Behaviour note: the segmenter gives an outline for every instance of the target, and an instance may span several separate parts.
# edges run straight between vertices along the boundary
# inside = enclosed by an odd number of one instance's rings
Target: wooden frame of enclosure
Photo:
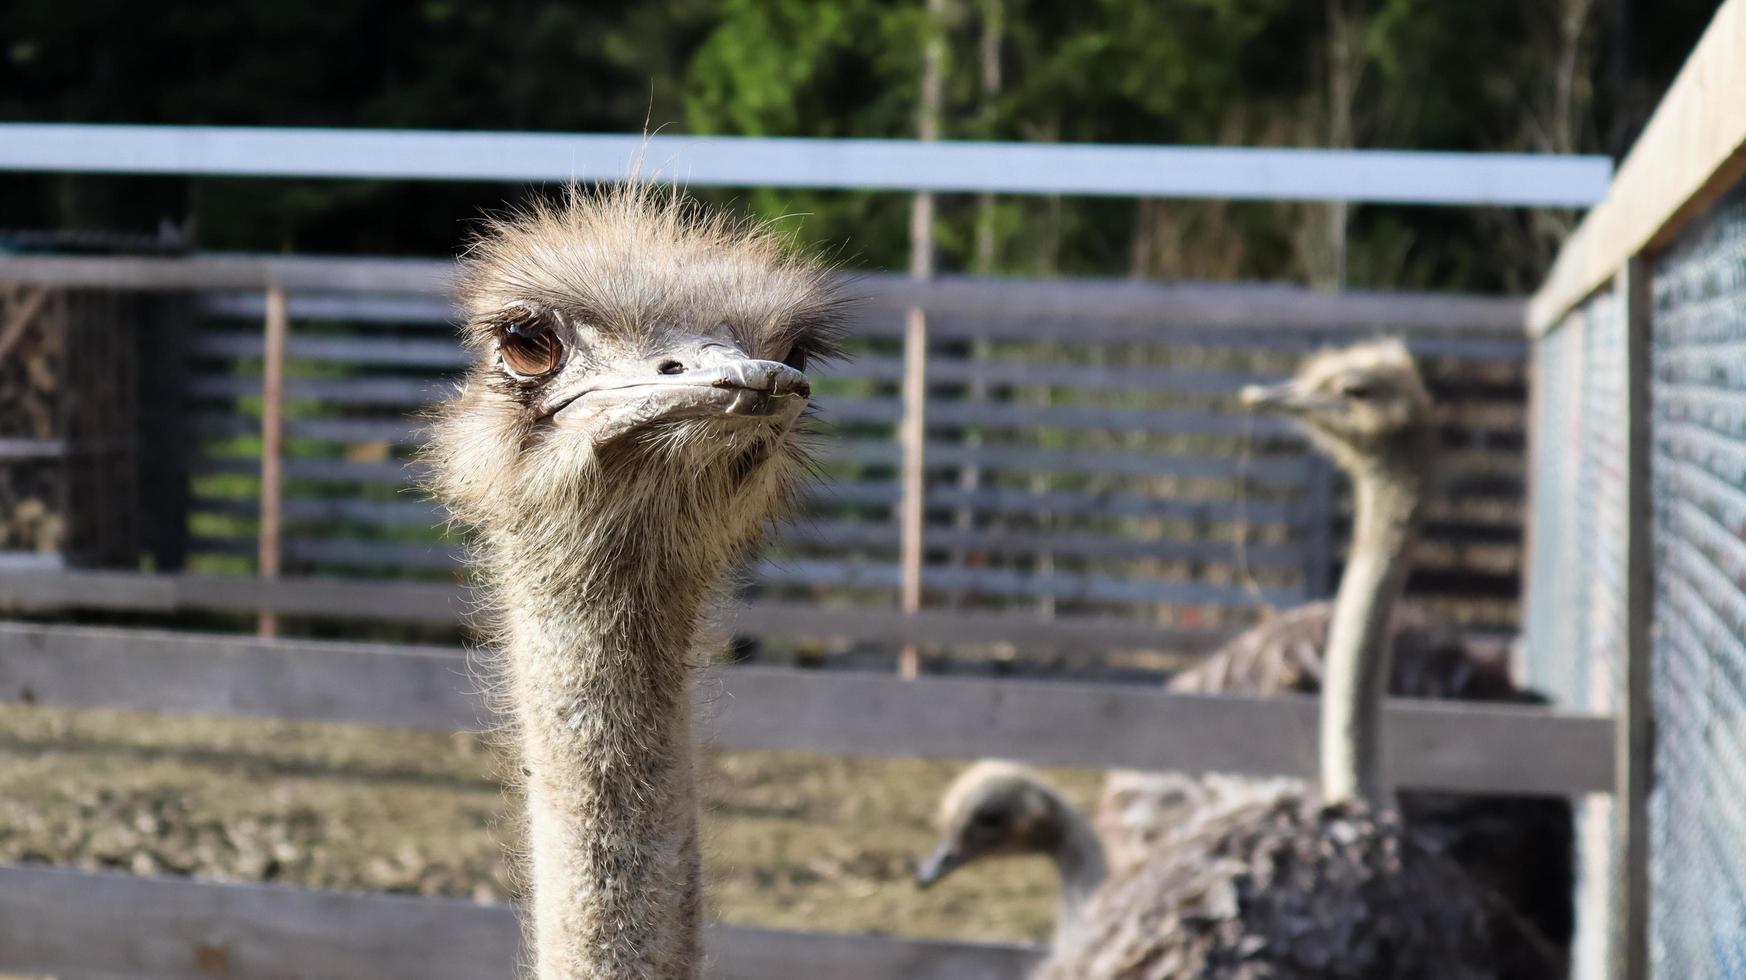
[[[259,578],[88,572],[0,573],[0,610],[92,609],[162,613],[196,609],[258,615],[258,638],[14,623],[0,626],[0,700],[447,729],[489,725],[460,650],[274,639],[278,616],[458,621],[469,604],[465,591],[442,585],[277,578],[281,542],[284,364],[299,291],[392,293],[446,305],[450,263],[260,258],[131,259],[0,256],[0,280],[66,288],[247,291],[261,295],[264,412]],[[703,680],[704,736],[716,746],[961,759],[989,755],[1050,764],[1304,775],[1314,772],[1314,701],[1176,695],[1146,688],[725,667]],[[520,938],[510,909],[461,902],[27,868],[0,868],[0,970],[46,971],[92,978],[284,975],[287,966],[337,980],[406,976],[460,980],[510,974]],[[1592,199],[1574,178],[1604,168],[1604,160],[1544,161],[1458,154],[906,144],[902,142],[720,141],[684,149],[731,162],[760,147],[841,187],[843,168],[801,165],[822,153],[843,156],[870,184],[911,189],[1412,201],[1458,204],[1580,204]],[[82,127],[12,128],[0,143],[0,169],[334,175],[339,164],[384,177],[451,179],[454,160],[534,161],[574,177],[574,154],[612,137],[528,137],[527,153],[504,150],[505,134],[391,134]],[[1398,784],[1466,791],[1600,793],[1616,785],[1613,719],[1539,709],[1397,702],[1387,712],[1390,775]],[[1152,285],[1101,289],[1099,300],[1156,322],[1161,312],[1201,328],[1519,327],[1523,310],[1515,301],[1257,290],[1236,304],[1228,291]],[[1018,976],[1037,955],[1032,947],[799,933],[719,925],[707,937],[713,977],[992,978]],[[960,610],[835,608],[765,601],[741,612],[763,634],[876,640],[892,644],[1003,642],[1022,648],[1063,649],[1162,642],[1170,632],[1135,620],[1048,622]],[[873,276],[859,281],[868,305],[883,311],[987,308],[992,297],[1030,288],[1039,313],[1069,311],[1078,293],[1021,284]],[[905,513],[917,513],[923,450],[919,416],[906,416]],[[922,331],[910,329],[899,374],[921,411]],[[912,518],[901,552],[905,590],[919,590],[921,535]],[[759,165],[739,183],[770,183],[775,170]],[[405,152],[437,139],[458,152]],[[686,168],[692,183],[736,183]],[[1027,162],[1024,184],[1011,184],[1012,160]],[[892,152],[936,164],[894,167]]]
[[[1313,772],[1317,703],[1312,699],[1180,695],[1145,687],[953,678],[902,679],[894,675],[743,667],[713,670],[699,684],[700,736],[715,746],[886,756],[964,758],[997,756],[1035,763],[1309,776]],[[0,970],[68,972],[92,978],[170,978],[219,970],[234,977],[279,976],[292,960],[334,980],[416,976],[430,980],[476,980],[513,964],[518,934],[508,909],[460,902],[26,868],[0,868]],[[0,626],[0,699],[13,702],[351,723],[452,731],[491,724],[462,650],[17,623]],[[1611,719],[1530,708],[1405,701],[1391,704],[1386,715],[1389,778],[1402,785],[1463,791],[1602,793],[1614,783]],[[0,573],[0,606],[14,609],[215,610],[430,620],[456,616],[469,600],[459,589],[428,585],[67,571],[47,574]],[[712,977],[1003,978],[1020,975],[1037,954],[1031,947],[819,934],[720,926],[709,934]],[[794,629],[835,634],[858,624],[796,609]],[[859,621],[864,633],[902,641],[901,618],[888,614]]]
[[[1649,874],[1648,805],[1652,779],[1651,624],[1654,592],[1649,489],[1649,348],[1651,317],[1650,258],[1744,176],[1746,169],[1746,0],[1729,0],[1720,9],[1621,166],[1603,202],[1592,209],[1559,254],[1549,278],[1528,304],[1528,333],[1536,339],[1556,329],[1572,310],[1602,290],[1616,290],[1626,323],[1626,542],[1625,644],[1617,703],[1614,865],[1620,872],[1612,887],[1608,956],[1616,976],[1633,979],[1648,976]]]
[[[280,521],[261,521],[260,578],[91,572],[0,574],[0,607],[15,610],[214,611],[257,615],[262,638],[20,625],[0,628],[0,699],[52,705],[229,714],[451,730],[488,725],[460,650],[270,639],[276,620],[288,616],[456,622],[470,605],[465,591],[443,585],[273,577]],[[949,758],[993,755],[1047,764],[1309,775],[1313,770],[1315,707],[1311,701],[1180,696],[1144,688],[727,667],[705,681],[706,736],[717,746]],[[189,963],[223,962],[235,977],[255,975],[293,949],[338,980],[404,975],[475,980],[484,962],[512,963],[516,938],[512,915],[502,907],[31,869],[0,869],[0,887],[33,913],[0,910],[0,969],[74,971],[86,976],[186,975]],[[297,387],[279,373],[300,342],[287,327],[306,301],[317,307],[340,293],[379,293],[446,309],[452,265],[446,262],[221,257],[103,258],[0,256],[0,279],[68,289],[239,291],[259,321],[265,375],[260,383],[264,412],[262,516],[285,511],[276,486],[287,474],[271,450],[296,429],[279,413]],[[1613,785],[1612,720],[1539,710],[1402,703],[1389,710],[1391,771],[1403,784],[1470,790],[1599,792]],[[1209,333],[1227,329],[1427,328],[1519,331],[1523,307],[1516,300],[1127,284],[1097,286],[1100,303],[1140,322]],[[878,641],[895,646],[1003,642],[1021,649],[1063,650],[1170,643],[1171,631],[1137,620],[1082,618],[1050,621],[970,610],[845,608],[789,602],[755,602],[737,614],[759,635]],[[1011,977],[1036,955],[1029,947],[832,936],[720,927],[710,939],[717,976]],[[1011,306],[1015,293],[1041,314],[1079,308],[1083,286],[874,276],[857,281],[864,308],[895,324],[911,308],[967,313]],[[141,902],[158,911],[146,918],[126,911]],[[905,378],[915,359],[905,357],[893,379]]]
[[[1133,370],[1077,365],[929,362],[923,355],[930,332],[949,341],[1009,332],[982,322],[1009,317],[1090,317],[1070,335],[1086,340],[1170,336],[1191,343],[1264,330],[1290,348],[1289,334],[1317,335],[1331,330],[1431,332],[1427,349],[1517,346],[1523,306],[1515,299],[1414,293],[1327,293],[1267,286],[1213,286],[1146,283],[1031,283],[960,278],[923,279],[867,274],[852,281],[858,326],[901,341],[902,358],[860,358],[848,366],[857,376],[901,382],[901,399],[888,403],[833,403],[831,417],[895,423],[900,443],[888,462],[896,464],[898,614],[910,619],[927,614],[920,604],[926,548],[977,546],[977,535],[954,529],[923,530],[924,470],[944,464],[1008,466],[1044,455],[1023,449],[985,447],[972,451],[926,440],[924,417],[971,425],[1002,424],[1028,411],[1038,424],[1087,424],[1088,412],[946,402],[936,407],[927,396],[927,382],[1133,386]],[[0,257],[0,281],[31,283],[43,288],[179,291],[203,293],[199,306],[264,324],[259,341],[231,333],[194,344],[201,355],[261,357],[262,379],[226,378],[223,390],[207,385],[199,395],[261,395],[262,418],[218,420],[261,437],[258,561],[262,576],[277,575],[282,558],[308,543],[282,540],[284,522],[305,513],[281,492],[286,477],[317,476],[302,461],[283,459],[284,440],[297,436],[404,443],[415,437],[416,423],[397,420],[285,420],[284,405],[289,398],[345,399],[347,385],[285,380],[287,356],[373,357],[382,341],[355,344],[290,335],[288,323],[297,316],[448,318],[453,264],[441,261],[207,256],[181,258]],[[1328,528],[1314,521],[1300,546],[1304,581],[1323,584],[1338,552]],[[1223,635],[1160,629],[1145,638],[1194,650],[1220,641]],[[981,636],[983,640],[1037,649],[1029,624],[1008,622]],[[1332,476],[1327,466],[1310,466],[1311,502],[1323,512],[1332,506]],[[1117,505],[1089,499],[1051,506],[1061,512],[1088,513]],[[1185,385],[1182,371],[1154,369],[1143,384]],[[1111,645],[1096,623],[1087,623],[1080,643]],[[1145,424],[1209,426],[1185,413],[1179,424],[1160,412]],[[1109,540],[1071,543],[1088,554],[1112,554]],[[1114,412],[1091,423],[1132,426],[1135,416]],[[854,529],[826,525],[796,529],[820,535],[854,533]],[[409,498],[374,510],[401,512],[425,506]],[[905,640],[904,672],[915,675],[914,640]],[[1223,418],[1225,432],[1247,431],[1251,423]],[[1068,335],[1053,330],[1026,334],[1045,341]],[[1107,455],[1077,466],[1116,466]],[[263,633],[274,628],[272,613],[262,613]],[[1172,468],[1156,472],[1194,474],[1194,468]],[[974,503],[996,492],[967,493]],[[461,358],[458,346],[439,356]],[[1248,510],[1262,520],[1262,504]],[[1124,622],[1126,636],[1141,635]]]

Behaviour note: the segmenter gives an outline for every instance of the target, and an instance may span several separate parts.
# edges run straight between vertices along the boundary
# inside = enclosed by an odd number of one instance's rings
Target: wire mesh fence
[[[1649,687],[1654,719],[1653,786],[1648,809],[1648,948],[1653,976],[1676,978],[1746,978],[1746,727],[1746,184],[1725,197],[1653,259],[1650,273],[1648,434],[1649,500],[1639,515],[1650,525],[1653,592]],[[1571,311],[1534,346],[1534,455],[1525,664],[1530,680],[1570,706],[1608,713],[1619,710],[1625,687],[1629,436],[1626,302],[1619,289],[1606,289]],[[1578,976],[1608,975],[1603,926],[1622,880],[1611,840],[1618,815],[1604,803],[1587,809],[1583,905],[1592,958]]]
[[[1625,315],[1621,298],[1609,289],[1572,311],[1534,350],[1532,502],[1524,668],[1531,683],[1568,707],[1606,713],[1616,708],[1624,630],[1625,466]],[[1607,921],[1614,899],[1613,839],[1615,815],[1608,799],[1593,799],[1577,811],[1581,857],[1577,897],[1578,933],[1574,951],[1574,977],[1603,976],[1608,972]]]
[[[1746,762],[1740,750],[1746,735],[1746,414],[1746,188],[1739,188],[1657,260],[1653,278],[1651,448],[1655,589],[1652,692],[1656,718],[1655,789],[1651,798],[1651,954],[1656,976],[1679,977],[1746,977]]]

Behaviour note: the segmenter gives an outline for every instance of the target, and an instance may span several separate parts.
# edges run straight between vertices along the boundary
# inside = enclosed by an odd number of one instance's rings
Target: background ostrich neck
[[[1087,902],[1106,877],[1107,867],[1103,847],[1093,828],[1080,812],[1064,802],[1064,826],[1061,838],[1051,854],[1060,873],[1062,890],[1053,943],[1054,950],[1061,950],[1079,939]]]
[[[1386,639],[1394,605],[1402,593],[1410,564],[1408,549],[1416,524],[1425,470],[1417,454],[1406,454],[1408,458],[1377,461],[1352,472],[1355,501],[1354,526],[1348,561],[1338,589],[1329,630],[1322,693],[1320,749],[1322,795],[1326,804],[1356,800],[1378,805],[1385,803],[1379,748],[1381,710],[1391,672],[1392,648]]]
[[[607,562],[549,553],[537,556],[542,568],[561,562],[587,571],[567,588],[518,589],[514,581],[497,582],[505,606],[508,668],[526,770],[534,939],[540,980],[646,977],[678,978],[694,976],[698,958],[698,867],[690,726],[691,645],[710,583],[659,560]]]

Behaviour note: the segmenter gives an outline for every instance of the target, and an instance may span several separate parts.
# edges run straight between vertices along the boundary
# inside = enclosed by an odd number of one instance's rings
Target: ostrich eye
[[[1003,825],[1004,821],[1002,814],[997,811],[986,810],[975,812],[972,816],[972,823],[976,826],[983,829],[997,829]]]
[[[786,355],[782,358],[782,363],[798,371],[805,371],[807,363],[807,352],[803,345],[797,344],[792,346]]]
[[[1369,400],[1375,397],[1376,391],[1374,387],[1364,382],[1345,382],[1340,388],[1340,396],[1356,400]]]
[[[502,360],[510,374],[523,378],[539,378],[551,373],[559,366],[563,352],[563,345],[549,324],[540,319],[524,318],[507,321],[499,328],[499,347]]]

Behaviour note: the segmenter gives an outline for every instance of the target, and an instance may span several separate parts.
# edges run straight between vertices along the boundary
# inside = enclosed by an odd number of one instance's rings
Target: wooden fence
[[[1085,665],[1120,650],[1178,655],[1205,649],[1248,619],[1256,595],[1281,604],[1326,594],[1338,569],[1342,505],[1335,478],[1288,426],[1232,412],[1235,389],[1285,373],[1303,352],[1358,336],[1404,333],[1452,408],[1444,431],[1452,470],[1435,504],[1414,592],[1480,630],[1512,622],[1520,519],[1522,306],[1514,300],[1130,283],[1033,283],[870,276],[855,280],[854,359],[820,374],[827,481],[764,557],[721,633],[812,647],[1034,652]],[[362,637],[402,621],[450,637],[470,606],[439,511],[407,490],[418,431],[408,414],[437,398],[463,358],[452,337],[448,263],[227,257],[124,259],[0,256],[0,279],[48,288],[187,292],[198,315],[183,364],[188,412],[153,431],[162,447],[187,452],[187,573],[0,569],[0,611],[30,615],[93,614],[183,626],[183,630],[109,629],[36,621],[0,625],[0,699],[46,705],[116,707],[455,730],[490,724],[458,647],[266,638],[307,621]],[[737,666],[715,668],[700,682],[700,737],[724,747],[956,758],[998,756],[1046,764],[1304,775],[1314,772],[1314,702],[1174,695],[1146,686],[931,677],[908,682],[891,673]],[[475,977],[507,974],[517,952],[512,915],[499,906],[0,867],[0,967],[84,977],[165,976]],[[1592,793],[1612,785],[1611,720],[1533,709],[1399,702],[1387,710],[1389,773],[1399,784],[1462,791]],[[1025,947],[803,934],[720,926],[708,938],[715,976],[987,977],[1020,975],[1037,954]],[[927,314],[926,358],[903,338],[904,311],[919,305]],[[927,419],[918,452],[903,453],[896,434],[918,406]],[[237,624],[258,616],[263,637],[186,632],[187,625]],[[899,534],[899,513],[921,514],[920,535]],[[908,588],[926,601],[899,614],[897,596]]]
[[[1382,333],[1404,334],[1423,359],[1447,409],[1447,468],[1411,587],[1417,597],[1475,630],[1507,632],[1515,623],[1524,384],[1519,304],[1511,300],[1405,294],[1325,294],[1272,286],[1177,286],[1132,282],[1019,282],[867,276],[854,280],[853,359],[818,372],[826,480],[751,572],[748,602],[895,610],[900,594],[920,593],[922,612],[1012,617],[985,633],[930,636],[910,613],[913,641],[926,649],[999,654],[1039,649],[1029,635],[1038,622],[1066,623],[1133,625],[1125,640],[1056,649],[1087,670],[1116,661],[1168,667],[1171,657],[1206,649],[1249,620],[1257,599],[1283,605],[1328,594],[1339,564],[1344,507],[1336,477],[1287,424],[1234,411],[1239,386],[1276,377],[1314,347]],[[126,259],[0,257],[0,279],[57,287],[196,291],[199,326],[188,342],[187,427],[159,438],[192,444],[189,568],[265,574],[451,577],[459,544],[444,532],[442,511],[408,488],[417,475],[408,462],[421,434],[413,413],[441,397],[464,356],[454,341],[446,262],[228,258]],[[916,455],[902,452],[905,372],[925,370],[925,439]],[[904,355],[903,312],[916,304],[928,314],[927,356],[918,369]],[[921,493],[919,535],[900,534],[906,493]]]
[[[0,868],[0,970],[38,971],[50,967],[67,980],[186,980],[191,977],[274,978],[278,980],[511,980],[520,961],[520,931],[512,908],[450,899],[325,892],[278,886],[231,884],[16,866]],[[1007,980],[1025,975],[1039,957],[1035,947],[786,931],[716,924],[705,931],[706,974],[714,980],[833,977],[839,980]]]
[[[997,756],[1043,764],[1141,767],[1307,776],[1314,771],[1316,703],[1304,698],[1264,699],[1171,694],[1149,686],[952,678],[901,679],[889,673],[729,667],[712,670],[699,682],[700,738],[721,747],[799,750],[844,754],[965,758]],[[0,866],[0,967],[96,980],[145,977],[469,978],[508,975],[518,953],[512,915],[504,906]],[[473,730],[491,721],[460,649],[18,623],[0,624],[0,700],[67,707],[108,707],[453,730]],[[1462,791],[1589,793],[1613,782],[1610,719],[1536,709],[1429,702],[1393,702],[1385,714],[1388,773],[1397,784]],[[265,609],[301,615],[451,617],[466,600],[453,586],[74,572],[0,573],[0,608],[37,613],[71,610]],[[717,925],[707,937],[712,977],[991,978],[1022,976],[1038,954],[1031,947],[805,933]],[[856,621],[820,619],[807,627],[828,634]]]

